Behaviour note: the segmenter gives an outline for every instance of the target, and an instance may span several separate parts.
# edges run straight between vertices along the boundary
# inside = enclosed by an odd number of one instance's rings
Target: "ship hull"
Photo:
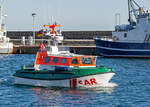
[[[95,39],[95,42],[97,50],[99,55],[106,57],[128,57],[143,58],[150,58],[150,43],[132,43],[122,42],[118,42],[108,41],[102,40],[99,38],[100,39]]]
[[[24,78],[15,76],[15,84],[29,85],[34,86],[50,87],[62,87],[75,88],[82,87],[89,88],[102,86],[106,86],[106,84],[108,84],[110,79],[112,78],[115,73],[113,72],[109,72],[107,73],[103,73],[92,75],[85,76],[74,78],[59,80],[42,80],[38,79]]]

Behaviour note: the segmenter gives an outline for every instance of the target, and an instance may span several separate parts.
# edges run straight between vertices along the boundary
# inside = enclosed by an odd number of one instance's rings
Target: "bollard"
[[[21,45],[25,45],[25,36],[22,36],[21,41]]]
[[[29,36],[28,41],[28,43],[30,46],[33,45],[33,40],[32,36]]]

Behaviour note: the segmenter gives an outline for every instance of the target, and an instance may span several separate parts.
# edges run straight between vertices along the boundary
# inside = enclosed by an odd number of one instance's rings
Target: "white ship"
[[[0,54],[9,54],[13,52],[13,43],[8,42],[11,41],[9,40],[11,39],[6,36],[7,34],[6,28],[4,23],[3,22],[6,16],[6,15],[3,14],[3,4],[2,6],[3,2],[4,1],[1,1],[0,8]]]

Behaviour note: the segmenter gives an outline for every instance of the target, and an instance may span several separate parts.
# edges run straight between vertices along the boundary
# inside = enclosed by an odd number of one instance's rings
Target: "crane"
[[[139,10],[142,8],[134,1],[136,0],[128,0],[128,5],[129,19],[128,20],[131,25],[134,23],[136,23],[136,19],[138,18]]]

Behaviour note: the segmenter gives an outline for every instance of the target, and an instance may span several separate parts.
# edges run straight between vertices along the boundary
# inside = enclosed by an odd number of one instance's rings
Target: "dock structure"
[[[112,31],[62,31],[62,36],[63,34],[64,39],[93,39],[93,37],[101,37],[105,36],[110,37],[112,36]],[[30,36],[33,36],[33,31],[8,31],[7,34],[7,36],[11,38],[12,39],[21,39],[22,35],[23,36],[27,38]],[[45,38],[47,37],[37,37],[36,35],[36,39],[40,39]],[[38,31],[36,31],[35,33],[37,36],[38,32]]]
[[[97,55],[96,46],[59,46],[62,47],[69,47],[70,48],[70,52],[73,53],[77,54],[92,55]],[[32,46],[24,45],[26,46],[19,45],[15,45],[14,48],[14,54],[36,54],[39,49],[39,46]]]
[[[93,38],[96,37],[104,37],[111,38],[111,31],[65,31],[62,33],[64,37],[64,41],[61,43],[59,43],[60,48],[61,47],[69,47],[71,52],[78,54],[93,55],[97,55],[97,52],[95,44]],[[35,39],[35,43],[34,45],[30,45],[29,41],[29,37],[33,35],[32,31],[19,31],[21,32],[13,31],[8,31],[8,37],[10,37],[12,43],[13,41],[14,45],[14,53],[17,54],[36,54],[39,48],[39,44],[43,42],[42,41],[46,40],[46,37],[36,37]],[[25,44],[21,44],[21,39],[24,35],[25,39]],[[36,34],[38,33],[37,31]]]

